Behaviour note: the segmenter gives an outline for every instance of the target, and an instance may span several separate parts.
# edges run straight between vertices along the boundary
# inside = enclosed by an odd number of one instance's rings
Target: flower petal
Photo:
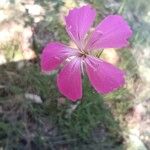
[[[44,49],[41,55],[41,67],[42,71],[46,72],[49,71],[50,71],[56,68],[56,66],[57,68],[59,64],[62,63],[67,56],[71,55],[72,52],[73,54],[73,49],[72,49],[68,47],[63,44],[57,42],[53,42],[48,44],[47,44]]]
[[[60,92],[69,99],[73,101],[77,101],[76,100],[81,98],[82,96],[82,86],[81,73],[81,69],[80,67],[81,63],[79,59],[76,58],[72,60],[73,61],[67,63],[64,67],[59,74],[57,78],[57,84]]]
[[[88,31],[91,26],[92,25],[96,15],[96,11],[89,5],[87,5],[79,8],[75,8],[72,10],[70,10],[68,16],[65,17],[66,25],[66,29],[69,35],[72,39],[77,45],[79,48],[83,48],[83,43],[85,36],[85,35]]]
[[[123,71],[120,70],[111,64],[108,63],[104,61],[94,57],[89,57],[85,60],[86,62],[86,70],[90,81],[93,87],[99,92],[103,94],[105,94],[113,91],[120,87],[124,84],[124,75]]]
[[[116,15],[111,15],[107,17],[96,27],[96,28],[94,32],[92,34],[86,47],[87,49],[91,50],[103,48],[121,48],[127,46],[128,42],[128,38],[131,37],[132,33],[132,32],[129,26],[125,20],[124,20],[122,16]]]

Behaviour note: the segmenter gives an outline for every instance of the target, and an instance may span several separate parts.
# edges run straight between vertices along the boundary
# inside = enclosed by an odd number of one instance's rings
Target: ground
[[[43,149],[62,150],[79,149],[100,150],[121,150],[125,149],[134,150],[146,150],[150,149],[150,89],[150,65],[149,61],[150,57],[150,27],[150,19],[149,2],[145,0],[104,0],[83,0],[79,1],[67,0],[25,0],[1,0],[0,3],[0,91],[0,149],[4,149],[9,150],[14,149],[18,150],[23,149],[27,150],[30,149],[39,150]],[[52,41],[60,41],[72,45],[66,33],[64,26],[64,17],[71,8],[86,4],[89,3],[97,9],[97,15],[96,24],[106,16],[110,14],[121,14],[129,23],[133,31],[133,36],[130,42],[130,46],[124,49],[117,50],[113,49],[104,50],[102,57],[111,63],[125,70],[126,74],[126,84],[120,90],[104,96],[100,95],[90,86],[86,76],[83,79],[84,94],[82,100],[77,103],[72,103],[62,96],[57,89],[55,82],[57,70],[48,75],[41,73],[39,62],[42,49],[47,42]]]

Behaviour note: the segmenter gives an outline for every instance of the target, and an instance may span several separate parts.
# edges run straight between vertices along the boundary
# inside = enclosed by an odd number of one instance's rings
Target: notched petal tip
[[[123,87],[125,83],[125,75],[123,71],[122,70],[118,69],[123,72],[122,73],[121,75],[120,73],[120,78],[123,78],[121,79],[123,80],[118,83],[116,84],[118,84],[117,87],[113,87],[112,89],[104,91],[99,92],[104,95],[109,94],[118,90],[121,88],[123,88]]]
[[[121,20],[123,24],[124,22],[124,30],[125,30],[127,34],[126,39],[127,41],[133,34],[133,30],[132,30],[130,25],[128,23],[124,18],[123,16],[119,15],[112,15],[112,16],[117,18],[118,16],[118,21],[119,19],[121,23]]]
[[[81,10],[86,9],[92,11],[94,13],[95,13],[96,16],[96,10],[89,4],[85,5],[84,5],[80,7],[76,7],[71,9],[71,11],[70,9],[68,13],[65,17],[66,20],[67,18],[68,17],[73,13],[83,11]]]

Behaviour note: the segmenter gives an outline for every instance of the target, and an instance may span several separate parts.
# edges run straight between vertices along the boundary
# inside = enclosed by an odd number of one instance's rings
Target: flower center
[[[81,57],[86,58],[88,54],[88,52],[86,51],[80,51],[79,53],[79,57]]]

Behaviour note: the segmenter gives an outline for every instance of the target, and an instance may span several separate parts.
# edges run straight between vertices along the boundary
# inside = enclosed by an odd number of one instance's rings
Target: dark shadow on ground
[[[72,104],[61,95],[59,93],[56,87],[55,82],[55,73],[50,76],[46,76],[40,73],[39,64],[38,59],[28,61],[12,62],[0,66],[1,73],[0,76],[0,114],[1,118],[0,125],[0,145],[5,149],[17,149],[15,150],[24,149],[32,149],[36,150],[47,149],[58,150],[63,148],[70,149],[94,149],[100,150],[98,149],[107,150],[105,149],[119,150],[123,149],[123,137],[121,134],[121,129],[119,126],[119,122],[115,121],[111,112],[111,109],[103,102],[103,98],[92,89],[85,77],[84,82],[84,95],[81,101],[81,103],[72,114],[72,115],[68,117],[68,109]],[[25,93],[30,93],[38,95],[42,98],[42,103],[39,104],[25,97]],[[20,69],[20,64],[22,66]]]

